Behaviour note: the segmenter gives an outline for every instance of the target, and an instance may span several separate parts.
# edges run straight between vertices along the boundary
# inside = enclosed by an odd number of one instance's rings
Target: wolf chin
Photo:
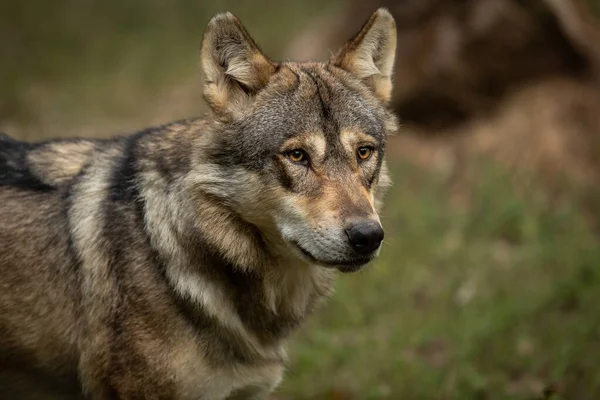
[[[211,110],[210,117],[175,122],[127,136],[106,140],[71,139],[28,144],[0,135],[0,399],[263,399],[279,384],[284,368],[286,339],[321,299],[329,295],[336,273],[358,270],[378,255],[384,235],[377,212],[388,178],[384,157],[386,136],[397,129],[396,117],[386,108],[391,95],[396,38],[395,19],[382,8],[327,62],[275,62],[264,55],[235,16],[229,13],[216,15],[207,26],[201,48],[205,98]]]

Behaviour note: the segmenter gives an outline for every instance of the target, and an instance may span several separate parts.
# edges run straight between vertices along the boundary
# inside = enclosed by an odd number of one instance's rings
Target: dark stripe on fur
[[[204,349],[207,359],[213,366],[218,367],[230,365],[231,361],[248,364],[254,364],[261,363],[259,356],[246,345],[243,338],[223,325],[219,320],[207,314],[201,306],[188,297],[182,296],[173,286],[166,275],[166,267],[157,252],[153,251],[156,268],[159,277],[168,289],[170,297],[180,314],[202,337],[206,345]],[[217,272],[234,268],[215,254],[210,254],[205,250],[199,250],[210,248],[205,244],[201,244],[200,239],[194,243],[194,260],[203,265],[202,272],[203,278],[211,280],[217,279],[218,284],[223,282],[213,275]],[[264,360],[265,364],[274,360]]]
[[[30,171],[27,160],[27,152],[36,146],[28,143],[17,141],[3,134],[0,134],[0,186],[10,186],[17,187],[22,189],[43,192],[49,192],[55,190],[55,187],[46,183],[41,180]]]
[[[290,333],[300,322],[294,316],[282,314],[274,314],[270,309],[266,307],[266,301],[263,282],[264,278],[257,273],[248,272],[238,269],[230,267],[221,271],[230,289],[237,311],[245,325],[256,334],[263,344],[270,344],[280,339]]]
[[[284,189],[291,192],[295,192],[293,183],[293,179],[288,174],[287,170],[282,163],[287,161],[282,161],[279,157],[275,157],[274,169],[276,170],[277,175],[277,179]]]
[[[316,75],[306,69],[301,70],[312,80],[315,85],[317,92],[318,97],[321,107],[321,113],[324,120],[331,120],[331,114],[328,106],[326,106],[325,102],[322,95],[319,80]]]
[[[291,93],[295,93],[299,90],[301,82],[300,76],[291,68],[290,67],[286,67],[287,69],[288,70],[295,76],[296,80],[293,87],[291,91]]]
[[[141,397],[153,391],[162,398],[167,393],[172,393],[171,382],[152,375],[158,373],[157,369],[150,365],[146,356],[138,351],[134,339],[128,332],[131,315],[144,315],[139,303],[145,300],[144,294],[139,292],[137,286],[131,284],[132,269],[145,264],[144,255],[148,250],[140,246],[140,237],[145,238],[143,226],[143,209],[138,205],[139,193],[137,187],[137,142],[144,133],[125,138],[123,151],[112,172],[110,191],[104,205],[105,223],[103,235],[108,245],[105,251],[109,258],[109,279],[113,285],[115,303],[109,321],[111,337],[109,353],[110,357],[110,371],[105,371],[108,375],[105,382],[108,388],[119,387],[119,393],[127,393],[129,389],[138,391],[145,384],[144,393],[136,393]],[[128,376],[128,382],[122,382],[123,376]],[[152,304],[143,304],[151,310]],[[148,382],[152,382],[152,388],[147,387]],[[115,390],[111,390],[114,396],[118,397]]]
[[[299,322],[294,316],[282,314],[274,314],[266,305],[266,296],[264,290],[264,277],[261,271],[254,270],[246,271],[225,261],[222,256],[213,251],[209,253],[211,247],[201,238],[202,233],[198,233],[193,243],[186,243],[184,247],[190,249],[194,249],[194,256],[195,264],[203,267],[198,270],[203,278],[211,281],[225,289],[233,303],[237,313],[246,327],[256,335],[263,344],[270,344],[288,334],[292,328],[296,327]],[[256,228],[240,220],[240,224],[246,224],[250,230]],[[258,229],[255,234],[260,235]],[[244,347],[243,343],[239,344]]]
[[[150,255],[150,264],[154,264],[159,279],[165,286],[170,298],[182,317],[201,334],[206,345],[204,350],[209,361],[216,366],[229,365],[232,361],[256,364],[258,355],[249,349],[242,338],[226,327],[217,319],[207,314],[200,306],[176,291],[166,276],[166,268],[159,255],[152,247],[144,222],[145,208],[145,202],[139,191],[137,185],[139,181],[137,160],[140,140],[150,132],[147,131],[128,139],[125,144],[123,154],[112,175],[111,196],[111,206],[106,209],[108,225],[106,235],[110,237],[120,238],[119,242],[113,241],[114,260],[125,260],[127,255],[123,247],[130,241],[124,238],[134,229],[143,232],[145,247]],[[210,249],[209,245],[201,243],[198,239],[184,247],[188,249],[195,249],[194,260],[196,265],[203,265],[212,270],[224,270],[233,268],[216,255],[210,254],[199,249]],[[128,212],[124,209],[135,210],[135,227],[119,228],[124,219],[120,212]],[[123,262],[115,262],[113,270],[117,282],[121,280],[122,269],[127,265]],[[118,333],[121,329],[122,322],[118,316],[113,322],[113,330]],[[170,175],[170,171],[164,170],[162,175]]]
[[[337,148],[339,144],[339,139],[340,127],[338,122],[332,113],[330,107],[326,104],[331,103],[330,94],[331,96],[332,91],[328,86],[323,78],[317,74],[305,69],[302,70],[309,76],[316,86],[318,96],[321,106],[323,132],[327,138],[327,143],[326,158],[335,155],[333,154],[340,151]]]
[[[111,201],[117,201],[134,202],[139,196],[139,192],[136,181],[137,168],[136,151],[138,141],[145,133],[143,132],[126,138],[124,148],[121,157],[112,173],[111,180]]]

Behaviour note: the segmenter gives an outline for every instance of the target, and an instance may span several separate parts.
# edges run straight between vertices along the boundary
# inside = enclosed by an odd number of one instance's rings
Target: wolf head
[[[378,254],[384,234],[377,212],[383,189],[388,183],[384,154],[387,134],[397,129],[396,118],[385,106],[391,97],[392,84],[391,80],[396,46],[395,20],[386,9],[379,9],[369,19],[357,35],[347,42],[328,62],[316,63],[274,62],[263,54],[237,18],[230,13],[220,14],[211,20],[203,38],[201,54],[203,71],[205,75],[204,95],[214,114],[217,126],[203,157],[210,159],[212,170],[203,172],[211,194],[220,198],[246,221],[257,227],[276,251],[292,251],[299,259],[312,263],[352,272],[371,260]]]

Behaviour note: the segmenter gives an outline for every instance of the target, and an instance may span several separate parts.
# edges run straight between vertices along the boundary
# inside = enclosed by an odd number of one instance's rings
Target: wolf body
[[[355,271],[377,256],[383,234],[377,213],[383,188],[389,183],[384,158],[386,136],[396,129],[396,119],[388,109],[396,39],[394,20],[385,9],[374,13],[358,34],[326,63],[277,63],[264,56],[235,16],[227,12],[212,19],[203,37],[201,57],[205,78],[204,95],[213,112],[209,118],[180,121],[110,140],[71,139],[29,144],[0,135],[0,399],[262,399],[280,383],[284,367],[286,338],[330,291],[337,271]]]

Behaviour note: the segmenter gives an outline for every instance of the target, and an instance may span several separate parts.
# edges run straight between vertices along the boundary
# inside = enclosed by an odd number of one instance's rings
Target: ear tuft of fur
[[[248,106],[255,94],[267,84],[276,67],[260,50],[239,20],[230,12],[215,15],[210,21],[204,34],[201,49],[202,68],[205,76],[204,95],[206,100],[216,114],[228,116],[241,112]]]
[[[397,36],[395,20],[386,8],[381,8],[372,14],[359,33],[346,43],[338,53],[333,56],[331,63],[350,72],[365,82],[383,102],[389,102],[392,90],[392,77],[395,58]]]

